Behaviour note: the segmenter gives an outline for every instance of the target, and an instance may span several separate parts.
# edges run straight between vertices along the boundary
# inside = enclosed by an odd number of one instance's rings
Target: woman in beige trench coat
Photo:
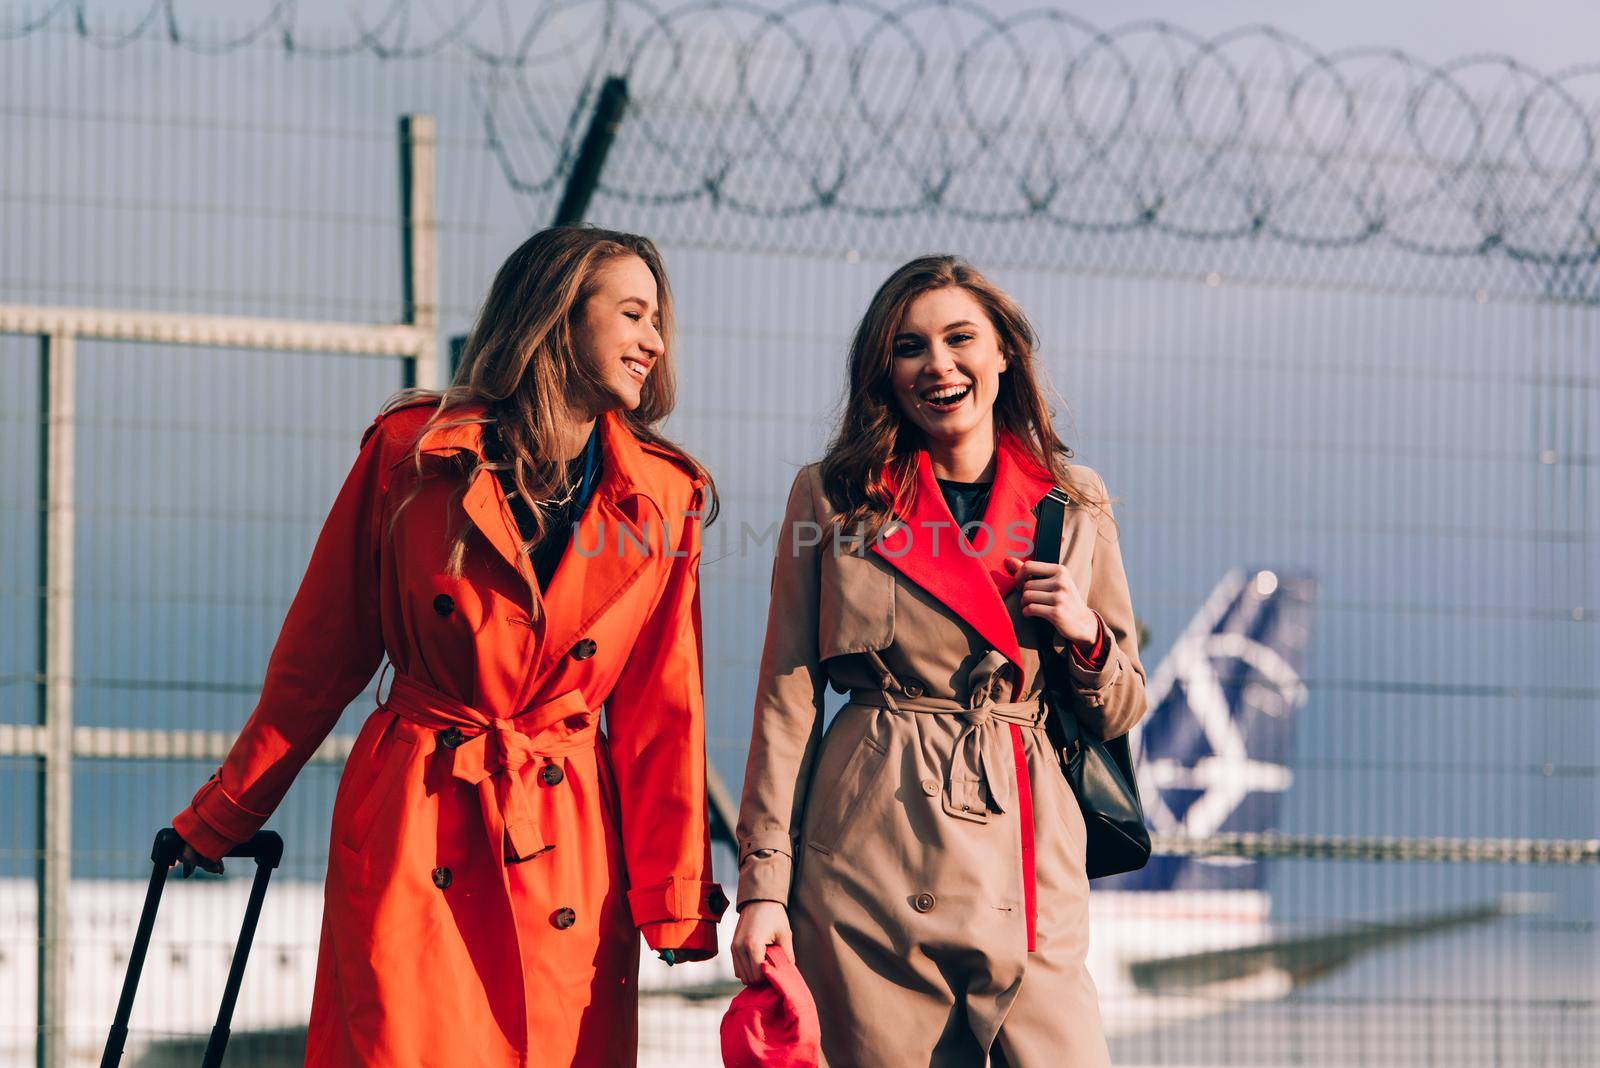
[[[780,537],[738,829],[740,922],[732,946],[737,973],[753,982],[767,944],[789,948],[817,1001],[825,1060],[831,1066],[993,1065],[1076,1068],[1108,1064],[1095,989],[1087,972],[1088,910],[1084,823],[1043,729],[1041,657],[1065,657],[1085,727],[1106,738],[1127,732],[1147,708],[1132,608],[1104,483],[1088,467],[1069,466],[1035,379],[1033,330],[1016,304],[963,261],[943,255],[907,263],[879,288],[853,340],[846,414],[824,460],[803,468],[793,484]],[[1070,496],[1059,564],[1031,561],[1035,506],[1054,485]],[[848,695],[848,702],[824,732],[823,685]],[[1040,649],[1041,619],[1053,629],[1050,649]]]

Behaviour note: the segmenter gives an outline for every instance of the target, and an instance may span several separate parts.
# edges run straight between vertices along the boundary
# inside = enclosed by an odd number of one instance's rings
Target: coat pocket
[[[386,808],[404,780],[415,749],[415,740],[407,734],[394,729],[380,742],[378,752],[368,759],[377,763],[377,769],[367,780],[369,785],[341,831],[340,840],[345,847],[357,853],[362,851],[379,814]]]
[[[844,845],[846,836],[857,818],[867,791],[878,775],[882,774],[887,754],[887,744],[875,737],[875,727],[882,710],[872,709],[862,712],[842,712],[841,715],[859,715],[866,721],[861,731],[840,732],[834,747],[847,746],[848,751],[841,760],[823,760],[811,785],[807,805],[806,844],[819,852],[831,855]],[[831,771],[830,765],[839,768],[837,774]]]
[[[895,579],[889,564],[872,554],[868,556],[842,555],[827,551],[823,557],[819,602],[818,633],[819,658],[823,660],[838,656],[885,649],[892,644],[895,631]]]

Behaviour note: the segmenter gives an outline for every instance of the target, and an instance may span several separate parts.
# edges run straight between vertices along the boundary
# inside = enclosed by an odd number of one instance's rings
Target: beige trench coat
[[[738,903],[768,898],[789,905],[798,965],[818,1002],[825,1059],[830,1068],[1000,1064],[1060,1068],[1108,1064],[1095,990],[1087,971],[1088,900],[1083,819],[1047,743],[1040,716],[1040,649],[1001,563],[1005,555],[1031,557],[1033,510],[1052,482],[1015,440],[1003,434],[985,522],[992,540],[983,556],[953,548],[954,527],[924,452],[919,458],[916,502],[900,529],[877,549],[835,541],[818,464],[804,468],[793,483],[774,567],[771,604],[737,834],[741,861]],[[1067,513],[1060,559],[1103,623],[1110,656],[1091,671],[1058,640],[1049,655],[1067,655],[1086,727],[1107,738],[1127,732],[1145,713],[1146,698],[1128,589],[1110,511],[1075,504]],[[852,696],[824,733],[823,684]],[[1073,476],[1104,490],[1096,473],[1079,466]]]

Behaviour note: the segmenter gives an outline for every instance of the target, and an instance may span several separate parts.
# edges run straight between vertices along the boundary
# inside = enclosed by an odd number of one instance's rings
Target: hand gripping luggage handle
[[[257,868],[217,1018],[202,1060],[203,1068],[219,1067],[228,1041],[230,1024],[271,871],[281,863],[284,842],[276,832],[263,831],[228,852],[225,856],[255,858]],[[129,1017],[168,871],[181,856],[185,843],[175,830],[169,827],[157,832],[152,849],[153,869],[116,1014],[101,1062],[101,1068],[112,1068],[119,1064],[126,1043]]]
[[[259,864],[273,868],[277,867],[281,860],[283,845],[281,837],[276,832],[262,831],[229,851],[224,857],[231,858],[255,858]],[[168,826],[157,833],[152,850],[152,861],[166,869],[178,861],[186,844],[179,834]]]

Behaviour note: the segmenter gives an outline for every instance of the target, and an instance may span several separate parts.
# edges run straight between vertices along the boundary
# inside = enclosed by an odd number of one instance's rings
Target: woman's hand
[[[731,945],[734,970],[740,981],[746,985],[760,981],[763,977],[762,968],[767,946],[776,943],[793,959],[792,932],[785,904],[769,900],[760,900],[747,903],[741,911]]]
[[[1089,607],[1064,566],[1040,561],[1025,561],[1016,557],[1007,557],[1004,562],[1007,571],[1022,588],[1022,614],[1047,620],[1064,638],[1077,643],[1088,644],[1094,642],[1099,631],[1099,617]]]
[[[224,870],[222,862],[202,856],[186,843],[179,859],[182,869],[183,878],[188,878],[197,867],[214,874],[222,874]]]

